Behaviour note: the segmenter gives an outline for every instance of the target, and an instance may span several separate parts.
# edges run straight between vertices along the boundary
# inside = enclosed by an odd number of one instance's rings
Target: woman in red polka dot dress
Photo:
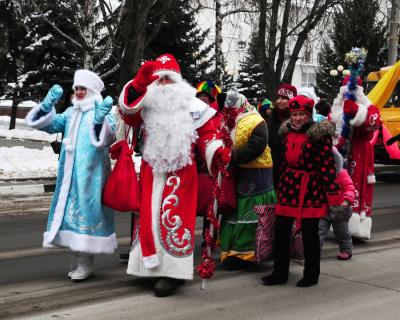
[[[328,206],[341,205],[339,187],[335,181],[336,177],[335,164],[332,154],[332,138],[334,131],[334,126],[328,121],[317,123],[312,120],[313,100],[304,96],[296,96],[289,101],[290,119],[282,124],[280,132],[284,140],[285,153],[281,176],[278,187],[278,202],[276,209],[274,252],[274,266],[272,274],[262,279],[265,285],[285,284],[288,280],[289,268],[290,235],[294,219],[296,222],[296,227],[301,229],[304,249],[305,266],[302,279],[296,283],[298,287],[307,287],[317,284],[320,272],[320,249],[318,229],[319,219],[327,214]]]

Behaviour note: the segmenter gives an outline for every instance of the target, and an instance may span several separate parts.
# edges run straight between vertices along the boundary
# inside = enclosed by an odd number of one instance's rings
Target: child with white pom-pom
[[[76,70],[74,77],[72,106],[60,114],[56,114],[54,106],[61,97],[63,92],[62,88],[58,85],[54,85],[40,104],[29,112],[26,118],[26,123],[33,127],[49,133],[64,132],[64,138],[60,155],[57,181],[48,219],[47,229],[44,235],[43,247],[67,247],[73,251],[71,269],[68,275],[73,281],[83,280],[93,274],[94,254],[105,253],[110,254],[114,252],[117,246],[114,224],[114,212],[109,208],[102,206],[102,189],[111,168],[108,153],[109,146],[115,141],[115,119],[109,112],[112,107],[113,99],[108,96],[103,100],[101,93],[104,87],[102,80],[94,72],[87,70]]]

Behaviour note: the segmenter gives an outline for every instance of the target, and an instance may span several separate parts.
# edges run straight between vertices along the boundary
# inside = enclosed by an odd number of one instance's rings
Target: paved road
[[[133,279],[125,274],[125,263],[119,259],[119,253],[127,253],[129,241],[129,214],[117,214],[116,227],[120,245],[118,252],[111,256],[101,255],[96,258],[96,276],[90,281],[78,284],[71,283],[66,277],[69,267],[70,254],[65,250],[45,250],[40,248],[51,194],[36,197],[2,198],[0,204],[0,319],[60,309],[41,315],[40,319],[54,318],[69,319],[127,319],[181,319],[185,318],[200,319],[204,311],[207,318],[242,319],[245,315],[249,319],[274,319],[281,315],[281,319],[336,319],[343,316],[358,319],[351,314],[364,315],[360,306],[372,301],[380,308],[389,308],[390,302],[399,298],[400,286],[398,262],[400,255],[400,200],[399,193],[400,181],[392,173],[379,176],[375,195],[373,237],[370,242],[355,242],[355,254],[351,262],[336,262],[337,245],[331,239],[326,244],[324,251],[322,284],[315,289],[294,289],[295,281],[300,278],[301,268],[295,263],[292,269],[294,275],[288,286],[271,289],[261,286],[259,278],[271,270],[271,263],[266,263],[251,272],[227,272],[219,269],[207,292],[199,291],[200,284],[198,279],[184,287],[181,295],[161,300],[153,298],[151,291],[151,282]],[[198,248],[200,241],[200,219],[198,219],[196,243]],[[376,319],[374,309],[368,304],[369,319]],[[322,306],[303,309],[304,302],[309,308],[317,302]],[[380,319],[399,319],[391,314]],[[400,307],[397,302],[388,310],[392,311]],[[332,313],[340,304],[342,312]],[[297,316],[295,305],[302,311]],[[389,253],[393,256],[392,260],[386,257]],[[77,309],[71,309],[71,305],[78,305]],[[375,272],[369,265],[375,264]],[[290,301],[288,308],[282,305]],[[324,304],[331,307],[323,309]],[[353,295],[361,298],[354,300]],[[188,311],[182,311],[188,306]],[[102,310],[99,315],[96,310]]]

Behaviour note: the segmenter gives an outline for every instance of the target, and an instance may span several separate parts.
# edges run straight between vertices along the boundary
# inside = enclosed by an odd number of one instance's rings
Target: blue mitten
[[[42,102],[41,105],[40,109],[46,113],[49,113],[52,109],[53,107],[61,97],[63,93],[63,90],[61,86],[57,85],[53,85],[51,89],[48,92],[46,96]]]
[[[103,101],[102,103],[95,102],[94,125],[95,124],[102,124],[105,118],[105,117],[111,109],[113,104],[113,99],[109,96],[107,96]]]

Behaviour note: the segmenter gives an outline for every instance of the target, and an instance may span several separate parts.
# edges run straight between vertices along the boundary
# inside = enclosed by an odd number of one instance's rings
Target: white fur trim
[[[37,129],[40,129],[45,127],[49,125],[55,120],[56,116],[56,112],[54,106],[52,109],[49,113],[43,116],[36,120],[34,120],[35,117],[40,110],[41,105],[37,105],[32,109],[30,110],[25,119],[25,123],[28,125]]]
[[[70,154],[75,149],[76,141],[79,130],[80,123],[83,115],[79,108],[74,108],[71,115],[71,119],[67,137],[63,139],[63,143],[67,152],[67,154]]]
[[[75,91],[75,86],[82,86],[88,89],[90,89],[94,92],[100,94],[100,93],[104,88],[104,84],[103,82],[97,74],[89,70],[84,69],[80,69],[75,72],[74,77],[74,82],[72,87]]]
[[[50,229],[47,233],[45,242],[51,244],[57,234],[62,223],[65,211],[65,207],[67,202],[71,182],[74,163],[74,159],[76,138],[79,130],[74,130],[72,141],[70,137],[71,133],[70,131],[68,137],[72,143],[67,146],[72,146],[72,150],[65,152],[64,175],[62,181],[57,203],[54,212],[53,220]],[[76,128],[79,129],[79,125],[82,117],[82,113],[77,109],[73,113],[71,117],[76,118],[71,120],[76,122]]]
[[[128,107],[124,102],[125,92],[126,91],[128,86],[130,86],[130,85],[132,81],[129,81],[129,82],[125,84],[124,88],[123,88],[119,97],[119,107],[121,111],[125,114],[133,114],[138,112],[142,109],[143,103],[142,104],[143,99],[140,100],[136,105],[132,107]]]
[[[348,91],[348,86],[342,86],[339,92],[332,105],[331,112],[331,121],[335,123],[336,127],[336,135],[339,136],[341,132],[342,128],[343,120],[343,108],[344,96]],[[358,125],[359,117],[361,119],[364,112],[360,110],[361,109],[367,109],[372,103],[364,93],[363,87],[357,86],[356,93],[356,102],[359,106],[359,107],[360,114],[356,113],[357,120],[351,120],[354,122],[350,122],[351,125],[358,126],[362,125],[362,123]]]
[[[376,182],[376,178],[374,174],[369,174],[367,177],[367,184],[375,184]]]
[[[206,161],[207,167],[210,174],[212,176],[211,168],[214,155],[217,149],[224,146],[223,141],[221,140],[213,140],[209,142],[206,147],[206,153],[205,151]]]
[[[348,224],[350,233],[353,237],[359,238],[361,235],[361,228],[360,215],[357,213],[353,213],[350,219]]]
[[[198,119],[194,119],[193,122],[194,120],[195,129],[197,129],[201,127],[216,114],[216,110],[210,107],[205,103],[199,99],[195,97],[191,100],[190,105],[190,107],[189,112],[193,113],[198,112],[200,116]]]
[[[102,124],[101,130],[99,136],[99,140],[97,140],[97,138],[95,130],[95,126],[93,122],[92,123],[90,127],[90,140],[92,145],[97,148],[102,148],[110,145],[115,142],[116,139],[115,134],[112,130],[111,126],[107,120],[108,119],[105,119]]]
[[[156,254],[151,256],[145,257],[143,257],[143,261],[144,265],[147,269],[153,269],[159,266],[160,264],[159,260]]]
[[[158,75],[160,79],[161,78],[164,76],[168,76],[170,79],[176,83],[182,81],[182,75],[174,71],[170,70],[161,70],[159,71],[154,73],[154,75]]]
[[[91,236],[84,234],[78,234],[71,231],[59,231],[53,240],[49,232],[45,232],[44,235],[43,247],[52,247],[56,246],[67,247],[73,251],[82,252],[93,254],[98,254],[102,253],[107,254],[111,254],[117,249],[118,245],[117,241],[116,234],[114,233],[107,237],[95,236]]]
[[[350,120],[350,125],[357,127],[362,126],[365,121],[367,117],[368,111],[368,106],[362,105],[364,104],[358,103],[359,107],[357,112],[354,118]]]

